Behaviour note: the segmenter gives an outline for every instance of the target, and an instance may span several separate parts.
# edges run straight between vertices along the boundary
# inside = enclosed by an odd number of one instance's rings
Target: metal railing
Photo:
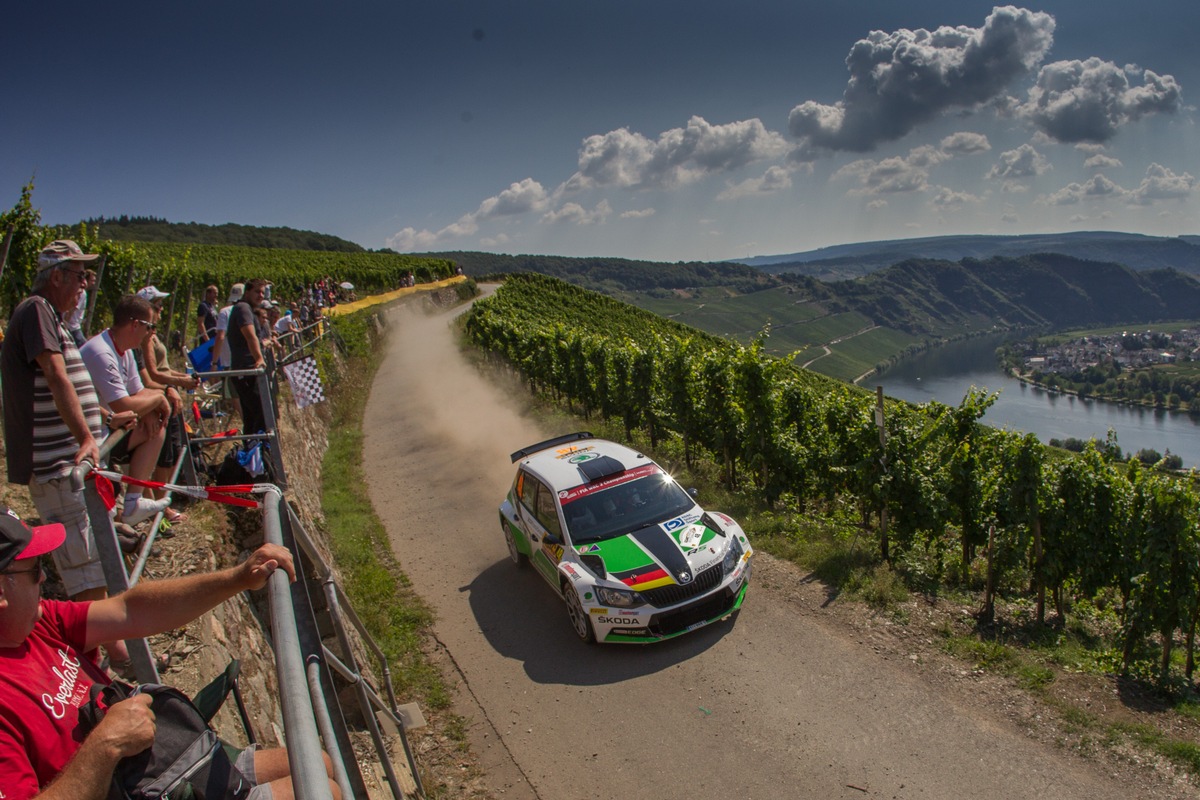
[[[269,379],[269,368],[198,373],[201,378],[257,376],[267,429],[264,433],[187,440],[169,481],[174,484],[182,473],[189,482],[195,482],[191,445],[213,442],[257,440],[271,443],[267,450],[276,484],[257,484],[262,503],[265,540],[291,548],[297,559],[297,584],[289,584],[286,574],[278,570],[268,579],[268,601],[273,645],[293,789],[300,800],[325,800],[332,797],[321,753],[324,748],[333,766],[334,779],[345,799],[366,795],[333,680],[334,673],[354,688],[360,710],[394,800],[406,800],[375,711],[397,726],[418,797],[425,797],[419,773],[396,700],[387,658],[352,608],[331,567],[306,531],[290,503],[285,516],[280,510],[286,479],[277,435],[275,405],[276,394]],[[137,556],[132,572],[127,570],[113,520],[94,483],[86,478],[94,467],[86,461],[72,472],[73,485],[84,491],[85,501],[110,596],[130,589],[142,577],[162,516],[157,517]],[[147,639],[126,640],[138,682],[158,682],[160,677]],[[385,701],[363,674],[355,658],[350,627],[377,661],[387,697]],[[314,595],[324,601],[340,654],[323,643],[311,601]],[[102,464],[128,431],[113,432],[101,448]],[[234,692],[247,736],[254,736],[235,683]],[[301,566],[306,560],[315,577]]]

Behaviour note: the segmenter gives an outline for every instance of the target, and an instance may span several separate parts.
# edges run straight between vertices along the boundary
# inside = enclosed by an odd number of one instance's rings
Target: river
[[[1118,444],[1127,455],[1145,448],[1180,455],[1185,467],[1200,467],[1200,415],[1129,406],[1052,393],[1027,385],[1005,374],[997,366],[994,351],[1005,339],[998,337],[982,337],[936,348],[900,363],[883,374],[862,381],[867,389],[882,384],[887,395],[916,403],[935,401],[957,406],[972,386],[1000,392],[999,398],[982,420],[992,426],[1034,433],[1045,443],[1053,438],[1104,439],[1109,429],[1116,431]]]

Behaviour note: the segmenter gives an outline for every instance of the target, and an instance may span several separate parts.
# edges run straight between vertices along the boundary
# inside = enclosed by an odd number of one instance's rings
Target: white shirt
[[[108,329],[100,334],[89,339],[80,350],[80,354],[88,370],[102,405],[110,412],[112,402],[139,393],[144,387],[140,378],[133,351],[129,350],[119,355]]]
[[[231,362],[231,354],[229,346],[228,327],[233,304],[230,304],[220,309],[217,316],[216,331],[226,334],[222,340],[220,353],[216,354],[218,363],[221,368],[227,368]]]
[[[64,323],[69,331],[82,330],[82,323],[85,315],[88,299],[88,294],[85,289],[81,293],[75,308],[65,316]]]

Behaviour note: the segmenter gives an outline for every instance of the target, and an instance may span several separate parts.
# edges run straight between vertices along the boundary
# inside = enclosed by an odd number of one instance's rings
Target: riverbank
[[[1200,467],[1200,416],[1167,409],[1094,401],[1072,394],[1054,393],[1004,372],[996,365],[995,350],[1005,339],[1004,335],[962,341],[932,350],[898,364],[870,382],[882,386],[886,395],[917,404],[935,401],[956,407],[973,387],[999,393],[998,399],[983,417],[984,424],[1036,434],[1043,441],[1072,439],[1105,441],[1111,430],[1126,453],[1149,449],[1181,456],[1184,468]]]

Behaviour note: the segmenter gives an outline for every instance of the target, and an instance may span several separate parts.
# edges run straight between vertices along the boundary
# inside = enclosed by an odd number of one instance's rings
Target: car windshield
[[[621,483],[602,490],[583,493],[562,504],[571,542],[576,545],[610,539],[640,528],[652,526],[684,514],[694,506],[694,500],[667,474],[658,472],[647,477]]]

